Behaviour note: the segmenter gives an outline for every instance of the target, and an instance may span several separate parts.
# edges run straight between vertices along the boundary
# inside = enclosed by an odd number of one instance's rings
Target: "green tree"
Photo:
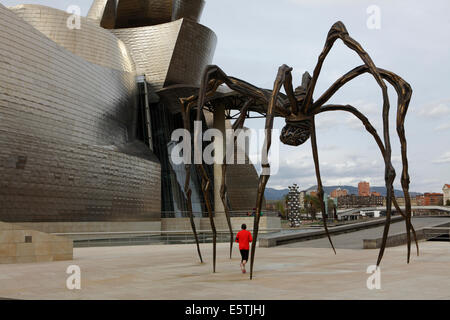
[[[285,204],[284,200],[280,200],[278,201],[277,201],[275,205],[277,210],[281,213],[283,219],[286,219],[285,205],[283,204]]]
[[[328,218],[338,219],[337,218],[335,215],[335,211],[337,210],[335,202],[331,199],[329,197],[328,202]]]
[[[309,208],[309,212],[311,216],[312,220],[316,220],[317,218],[316,216],[317,212],[321,211],[321,206],[319,198],[316,196],[306,195],[305,198],[305,207]]]

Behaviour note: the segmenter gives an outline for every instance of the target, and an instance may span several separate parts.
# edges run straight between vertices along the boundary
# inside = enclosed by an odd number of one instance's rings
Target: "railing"
[[[162,211],[161,214],[161,218],[176,218],[180,217],[187,218],[189,217],[189,211]],[[230,217],[254,217],[255,213],[252,208],[247,210],[235,210],[229,211]],[[261,216],[279,217],[280,213],[274,210],[261,210]],[[204,212],[198,212],[196,211],[192,213],[194,217],[200,217],[204,218],[209,216]],[[216,211],[212,213],[216,215],[221,214],[225,215],[225,211]]]
[[[15,214],[4,212],[0,214],[0,221],[13,223],[18,222],[26,223],[39,222],[125,222],[148,221],[155,221],[160,218],[168,218],[189,217],[189,211],[145,211],[129,213],[112,213],[105,208],[96,208],[94,207],[90,210],[68,214],[54,215],[38,213],[21,213],[19,216]],[[230,211],[230,217],[244,217],[253,214],[252,208],[247,210],[235,211]],[[278,212],[273,210],[262,210],[262,216],[278,217]],[[203,218],[208,217],[207,212],[193,212],[193,216]],[[214,214],[225,214],[225,212],[217,212]]]
[[[155,245],[186,244],[191,244],[195,243],[195,239],[191,230],[181,230],[179,231],[147,231],[125,232],[94,232],[72,233],[54,233],[53,235],[63,236],[74,239],[74,247],[92,247],[115,246]],[[198,230],[197,235],[200,243],[212,243],[213,239],[212,231],[208,230]],[[217,230],[217,243],[228,243],[230,239],[229,231],[223,230]],[[274,229],[260,229],[258,233],[262,234],[276,232],[280,232],[280,228]],[[233,237],[236,235],[239,230],[233,230]]]

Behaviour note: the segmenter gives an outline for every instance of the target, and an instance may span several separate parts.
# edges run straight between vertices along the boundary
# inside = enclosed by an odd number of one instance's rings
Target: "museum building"
[[[171,164],[169,154],[175,143],[170,140],[172,131],[183,126],[179,98],[197,94],[203,69],[212,62],[217,40],[215,33],[198,22],[205,4],[204,0],[94,0],[87,17],[79,17],[79,28],[70,28],[67,21],[73,18],[70,13],[41,5],[21,5],[7,8],[0,5],[0,221],[33,224],[35,228],[48,232],[79,231],[87,228],[65,228],[69,223],[73,226],[89,223],[92,231],[111,230],[111,222],[133,222],[136,230],[160,230],[162,217],[186,217],[186,198],[184,192],[185,167]],[[249,163],[230,166],[226,176],[231,210],[239,211],[253,208],[256,198],[258,176],[254,166]],[[191,182],[194,215],[204,217],[206,210],[199,178],[193,165]],[[244,103],[237,93],[220,89],[208,103],[219,106]],[[215,115],[205,109],[203,116],[204,128],[213,127]],[[211,189],[211,200],[217,199],[218,187]],[[207,167],[209,178],[214,181],[213,165]],[[231,117],[225,117],[226,126],[230,125]]]

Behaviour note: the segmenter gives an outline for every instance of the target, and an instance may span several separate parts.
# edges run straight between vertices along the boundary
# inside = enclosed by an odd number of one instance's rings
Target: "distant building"
[[[317,197],[317,191],[307,191],[309,192],[305,193],[313,197]]]
[[[384,201],[384,197],[380,196],[362,196],[352,195],[348,195],[346,196],[342,196],[338,198],[338,207],[341,208],[353,208],[364,207],[383,206]]]
[[[417,205],[422,206],[424,206],[443,205],[443,196],[445,196],[441,193],[425,193],[424,195],[416,197],[417,203]]]
[[[348,191],[344,189],[338,188],[334,190],[333,190],[330,195],[331,198],[337,198],[339,197],[348,195]]]
[[[396,197],[397,202],[400,207],[406,206],[405,205],[405,198],[403,197]],[[415,198],[411,197],[411,206],[416,206],[418,205],[417,200],[417,198]],[[383,205],[384,206],[386,206],[386,198],[384,198]],[[394,205],[393,202],[392,205]]]
[[[300,208],[303,209],[305,208],[305,201],[306,191],[301,191],[299,194],[299,196]]]
[[[443,204],[446,205],[447,205],[447,201],[450,201],[450,184],[445,184],[442,190],[443,190]]]
[[[361,181],[363,182],[359,182],[358,187],[358,195],[361,196],[366,197],[370,196],[370,184],[369,182]]]
[[[371,192],[371,196],[380,196],[382,195],[378,192]]]

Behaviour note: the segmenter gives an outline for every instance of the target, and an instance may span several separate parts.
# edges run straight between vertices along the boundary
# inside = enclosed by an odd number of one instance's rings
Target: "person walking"
[[[246,271],[245,266],[248,260],[249,252],[249,243],[253,241],[252,236],[250,232],[246,230],[247,228],[246,224],[242,224],[241,228],[242,230],[237,234],[235,242],[239,243],[239,249],[242,257],[240,265],[242,273],[246,273]]]

